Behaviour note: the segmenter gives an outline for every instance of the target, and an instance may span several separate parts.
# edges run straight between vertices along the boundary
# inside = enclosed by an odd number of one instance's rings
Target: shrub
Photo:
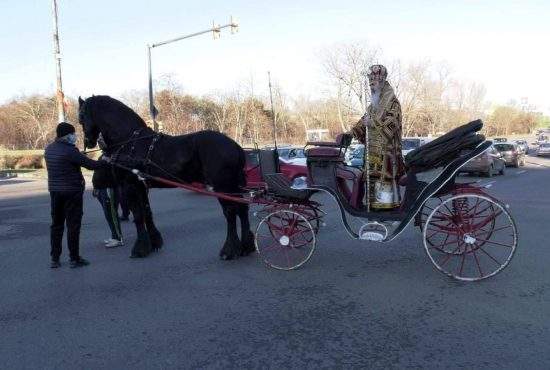
[[[45,168],[44,156],[42,151],[0,151],[0,169],[38,169]]]
[[[20,157],[19,157],[14,167],[16,169],[38,169],[43,168],[43,166],[42,162],[43,156],[41,155],[24,155]]]

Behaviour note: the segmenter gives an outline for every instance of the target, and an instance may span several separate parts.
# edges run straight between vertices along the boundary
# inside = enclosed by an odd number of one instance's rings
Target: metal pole
[[[158,130],[158,125],[156,121],[157,110],[154,105],[154,96],[152,78],[151,54],[151,46],[147,45],[148,68],[148,80],[149,102],[149,108],[151,117],[153,121],[153,128],[156,133]]]
[[[65,114],[64,97],[62,85],[61,62],[61,58],[59,42],[58,26],[57,5],[57,0],[52,0],[53,24],[53,30],[54,52],[54,57],[56,65],[56,78],[57,82],[56,95],[58,114],[58,121],[61,122],[65,121]]]
[[[237,32],[238,28],[238,23],[233,20],[233,17],[231,17],[230,23],[222,26],[214,26],[210,29],[186,35],[181,36],[171,39],[147,45],[148,61],[148,79],[149,101],[149,108],[151,117],[153,121],[154,130],[158,132],[158,125],[156,121],[156,117],[158,112],[154,105],[154,97],[152,77],[151,58],[151,49],[164,45],[203,34],[212,32],[215,38],[220,32],[224,28],[231,27],[231,32],[233,33]]]
[[[365,192],[366,196],[366,200],[365,205],[366,203],[367,212],[370,212],[370,181],[370,163],[369,158],[370,154],[369,147],[369,133],[368,120],[365,129],[365,148],[364,152],[365,154],[364,159],[365,163],[366,183],[366,190]],[[364,74],[363,88],[365,113],[369,112],[368,111],[367,102],[367,75],[365,71]]]
[[[277,150],[277,145],[276,126],[276,118],[274,110],[273,98],[272,93],[272,88],[270,72],[268,71],[269,90],[270,94],[271,110],[272,115],[273,133],[273,138],[274,142],[275,150]]]

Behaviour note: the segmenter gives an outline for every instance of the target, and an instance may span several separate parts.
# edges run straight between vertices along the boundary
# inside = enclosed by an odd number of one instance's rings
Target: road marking
[[[482,187],[487,188],[493,187],[491,186],[497,181],[495,180],[496,181],[491,181],[487,183],[484,185],[482,185]]]
[[[522,174],[528,171],[526,170],[522,170],[517,172],[514,174],[518,175]]]

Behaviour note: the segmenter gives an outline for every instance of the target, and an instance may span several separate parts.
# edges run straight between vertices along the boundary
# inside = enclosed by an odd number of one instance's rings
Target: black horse
[[[245,154],[242,148],[233,140],[221,133],[213,131],[202,131],[186,135],[172,136],[156,133],[146,125],[142,118],[126,105],[108,96],[93,96],[85,100],[79,99],[79,119],[85,135],[85,148],[92,148],[96,146],[100,132],[108,146],[112,161],[154,176],[166,178],[173,181],[196,182],[211,186],[215,192],[238,193],[246,182],[245,167]],[[113,166],[115,176],[126,188],[129,205],[133,215],[137,231],[137,238],[132,251],[132,257],[145,257],[153,250],[159,249],[163,243],[162,236],[154,224],[146,187],[167,187],[149,180],[146,185],[132,173]],[[220,199],[220,203],[227,221],[227,238],[219,254],[222,259],[228,260],[254,251],[254,238],[250,228],[248,213],[248,205]],[[237,233],[237,215],[241,222],[241,241]]]

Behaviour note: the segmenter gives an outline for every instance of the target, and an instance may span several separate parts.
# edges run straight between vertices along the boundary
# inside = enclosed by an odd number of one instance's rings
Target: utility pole
[[[56,65],[56,74],[57,80],[56,95],[58,114],[58,121],[61,122],[65,121],[65,116],[64,95],[62,86],[61,63],[61,57],[59,43],[58,25],[57,6],[57,0],[52,0],[53,24],[53,30],[54,52],[54,57]]]
[[[232,35],[238,31],[239,24],[231,17],[229,23],[222,26],[220,25],[216,26],[214,22],[213,23],[212,28],[202,31],[186,35],[181,36],[171,39],[147,45],[148,74],[149,105],[149,109],[153,124],[154,131],[158,131],[158,124],[156,121],[156,116],[158,115],[158,111],[154,105],[154,95],[152,73],[152,67],[151,50],[154,48],[182,40],[208,33],[212,33],[214,39],[220,38],[221,29],[230,27]]]
[[[274,108],[272,92],[271,76],[269,70],[268,72],[268,76],[269,90],[270,96],[271,108],[273,132],[273,138],[275,149],[276,151],[277,149],[277,145],[276,124],[276,118]]]

